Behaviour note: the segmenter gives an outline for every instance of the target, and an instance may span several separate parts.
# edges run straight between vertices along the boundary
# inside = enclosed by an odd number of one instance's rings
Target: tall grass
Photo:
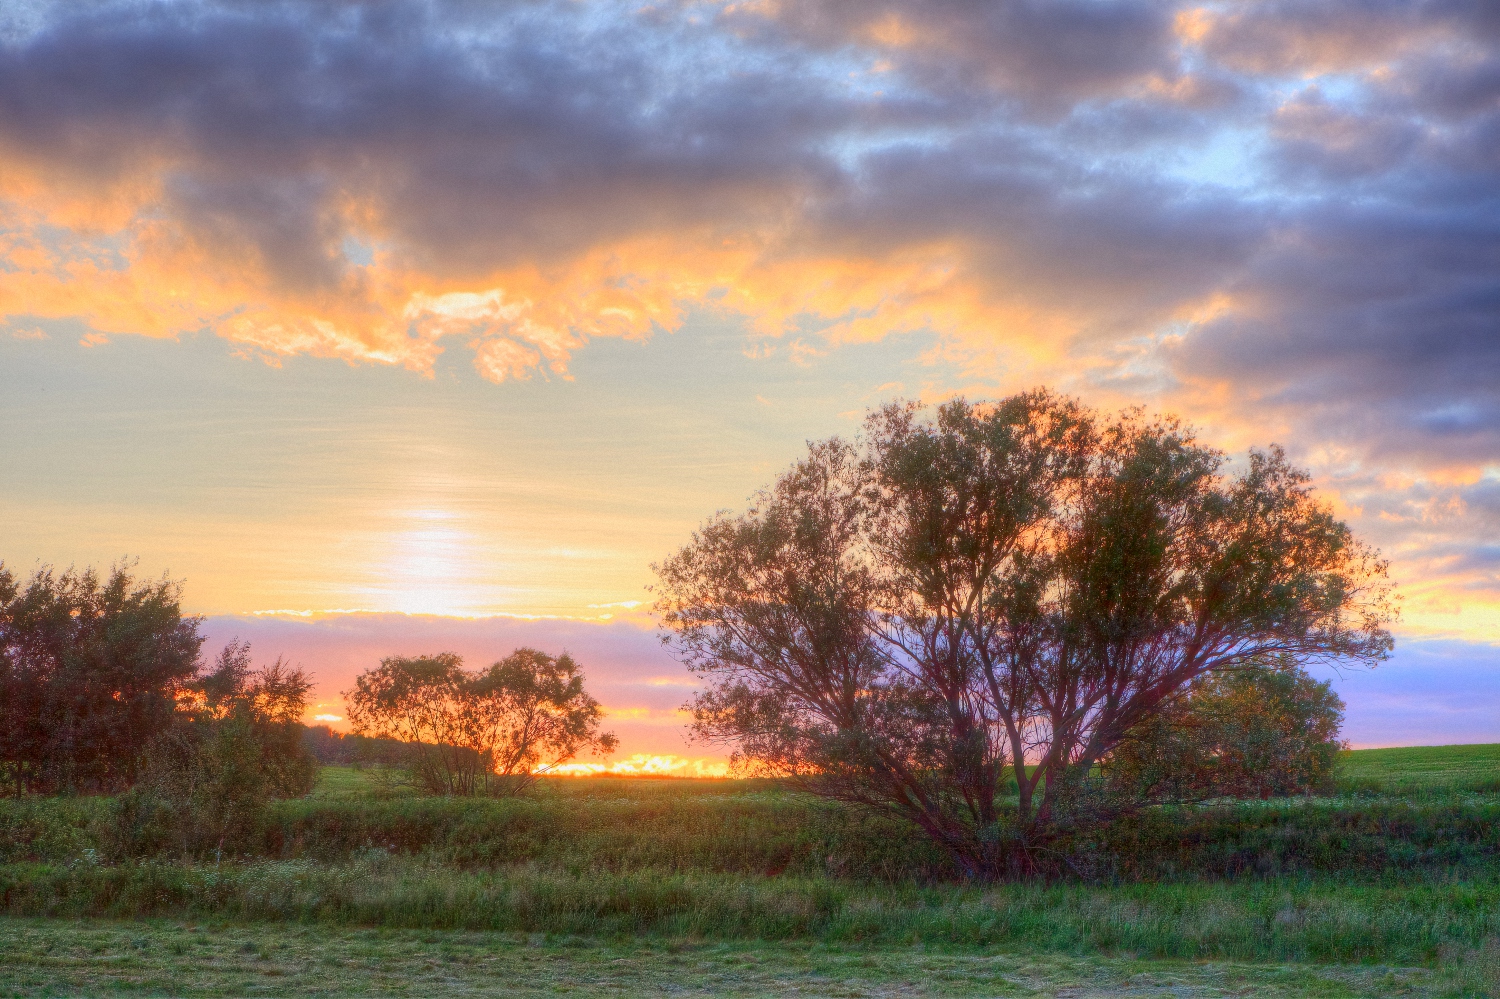
[[[902,823],[753,781],[554,780],[527,798],[500,800],[423,799],[331,767],[316,796],[268,806],[238,840],[241,852],[215,865],[177,856],[144,854],[121,835],[110,798],[0,800],[0,914],[255,920],[401,928],[446,928],[610,937],[637,934],[714,939],[793,939],[964,947],[1018,946],[1083,953],[1100,950],[1156,957],[1429,963],[1443,959],[1489,976],[1500,935],[1500,797],[1474,791],[1485,778],[1483,754],[1398,758],[1379,779],[1429,781],[1424,792],[1403,797],[1371,792],[1336,798],[1151,809],[1063,842],[1075,879],[1060,884],[967,885],[933,843]]]
[[[1260,879],[1213,883],[969,887],[861,884],[822,878],[740,876],[649,871],[566,871],[526,864],[496,870],[461,872],[439,864],[375,855],[337,866],[300,861],[191,865],[136,863],[114,866],[9,865],[0,869],[0,911],[13,915],[144,917],[286,921],[382,927],[520,931],[609,937],[640,934],[711,939],[793,939],[963,947],[1020,946],[1075,952],[1106,951],[1158,957],[1429,963],[1456,949],[1475,949],[1500,930],[1500,880],[1460,884],[1436,878],[1416,883],[1356,885],[1324,879]]]

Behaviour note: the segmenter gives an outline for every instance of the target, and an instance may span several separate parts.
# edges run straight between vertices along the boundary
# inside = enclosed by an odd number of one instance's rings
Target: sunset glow
[[[591,763],[571,763],[549,768],[544,772],[562,776],[659,776],[713,778],[726,777],[729,771],[728,763],[720,759],[685,759],[670,755],[662,756],[650,756],[642,754],[635,754],[626,759],[615,761],[609,764]]]

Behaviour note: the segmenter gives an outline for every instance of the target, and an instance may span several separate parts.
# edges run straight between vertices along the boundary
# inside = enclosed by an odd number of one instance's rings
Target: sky
[[[1108,409],[1132,404],[1181,415],[1229,455],[1280,442],[1359,536],[1384,551],[1403,598],[1396,656],[1373,673],[1336,676],[1355,745],[1500,741],[1500,8],[1488,0],[1048,0],[738,0],[734,2],[12,3],[0,7],[0,557],[13,569],[137,558],[140,573],[185,579],[185,602],[214,642],[241,635],[264,657],[288,654],[317,675],[316,714],[343,716],[339,692],[382,655],[455,650],[482,664],[523,643],[575,652],[623,739],[618,761],[666,755],[700,770],[723,749],[683,742],[681,712],[691,680],[660,646],[649,610],[651,569],[717,509],[740,509],[812,440],[856,431],[866,410],[892,399],[988,398],[1043,384]]]

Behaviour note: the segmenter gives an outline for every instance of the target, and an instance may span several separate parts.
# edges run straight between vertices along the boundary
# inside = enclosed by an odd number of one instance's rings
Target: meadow
[[[551,780],[522,800],[424,799],[367,771],[326,767],[312,796],[269,807],[231,855],[216,862],[178,857],[148,838],[121,836],[108,799],[26,799],[0,804],[0,909],[6,919],[0,956],[0,996],[126,991],[141,994],[524,994],[529,991],[622,995],[680,989],[735,995],[784,993],[793,984],[808,994],[1171,995],[1492,995],[1500,987],[1500,746],[1363,751],[1346,755],[1338,796],[1154,810],[1068,845],[1077,876],[1052,884],[966,885],[932,846],[900,825],[757,781],[578,778]]]

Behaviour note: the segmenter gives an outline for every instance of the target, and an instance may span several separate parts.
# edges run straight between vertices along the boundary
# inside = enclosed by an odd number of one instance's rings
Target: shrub
[[[1151,801],[1193,801],[1221,797],[1254,798],[1331,792],[1334,787],[1335,767],[1342,744],[1338,737],[1345,707],[1329,683],[1316,681],[1292,661],[1211,675],[1198,681],[1184,698],[1133,731],[1106,763],[1105,771],[1116,793],[1124,798]]]
[[[135,856],[177,852],[186,857],[253,849],[253,831],[257,815],[268,800],[306,795],[315,781],[317,765],[305,743],[300,722],[310,684],[301,669],[288,667],[280,660],[257,671],[251,669],[248,645],[232,641],[220,654],[213,669],[188,689],[197,697],[185,719],[157,736],[145,754],[141,780],[120,799],[112,852]]]

